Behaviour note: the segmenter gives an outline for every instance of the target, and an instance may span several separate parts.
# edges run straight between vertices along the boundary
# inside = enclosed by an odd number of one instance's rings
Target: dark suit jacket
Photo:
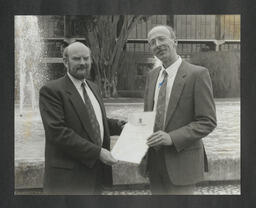
[[[45,167],[44,188],[47,193],[68,193],[72,194],[77,193],[91,194],[102,184],[108,185],[112,184],[112,178],[111,167],[107,166],[100,162],[99,157],[101,147],[97,145],[93,130],[89,121],[87,109],[82,99],[70,78],[67,75],[59,79],[51,81],[41,88],[40,92],[39,107],[45,131],[46,142],[45,145]],[[97,86],[91,82],[87,83],[96,97],[100,105],[102,113],[104,128],[104,133],[103,148],[110,149],[110,136],[109,128],[112,130],[111,135],[120,134],[121,130],[117,124],[116,120],[106,118],[105,108]]]
[[[168,107],[164,131],[169,134],[173,142],[173,146],[163,146],[162,151],[164,151],[165,162],[170,180],[177,185],[184,185],[195,184],[203,179],[204,167],[205,163],[204,159],[204,150],[202,138],[208,135],[216,126],[216,119],[215,106],[213,97],[211,80],[207,69],[199,66],[193,65],[185,61],[182,61],[174,82]],[[161,68],[159,67],[149,72],[147,79],[144,101],[144,111],[152,111],[154,104],[154,95],[157,78]],[[155,165],[150,163],[150,158],[148,162],[148,167],[152,167]]]

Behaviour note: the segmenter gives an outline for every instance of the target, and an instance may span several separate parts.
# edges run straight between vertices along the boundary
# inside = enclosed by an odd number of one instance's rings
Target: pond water
[[[231,157],[240,158],[240,99],[230,100],[224,100],[218,99],[216,102],[217,119],[218,125],[216,129],[209,135],[203,139],[208,157]],[[18,111],[18,106],[15,115],[15,161],[24,160],[34,161],[39,160],[44,160],[44,132],[39,112],[38,110],[34,111],[25,107],[23,117],[20,117]],[[108,103],[105,104],[108,117],[113,118],[127,119],[128,114],[132,112],[143,112],[143,103],[133,103],[123,104],[117,103]],[[112,139],[116,141],[116,138]]]

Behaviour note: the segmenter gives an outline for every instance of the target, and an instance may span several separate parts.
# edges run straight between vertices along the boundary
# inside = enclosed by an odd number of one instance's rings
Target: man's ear
[[[67,57],[63,57],[63,63],[66,68],[68,68],[68,58]]]
[[[174,40],[174,44],[177,48],[178,42],[177,40]]]

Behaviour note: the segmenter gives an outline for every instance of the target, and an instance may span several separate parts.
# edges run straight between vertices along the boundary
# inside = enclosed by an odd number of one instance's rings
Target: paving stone
[[[214,185],[205,185],[197,186],[195,191],[194,195],[240,195],[240,184],[238,183],[234,184],[230,184]],[[103,195],[151,195],[151,191],[148,189],[145,189],[141,190],[133,190],[105,191],[104,190]]]
[[[228,184],[225,183],[221,185],[205,185],[197,186],[194,195],[240,195],[240,183],[236,183]],[[132,189],[134,190],[128,189],[124,189],[120,190],[113,190],[103,191],[102,195],[151,195],[151,191],[148,189]],[[15,191],[15,195],[39,195],[43,194],[42,189],[28,189],[26,190],[17,190]]]

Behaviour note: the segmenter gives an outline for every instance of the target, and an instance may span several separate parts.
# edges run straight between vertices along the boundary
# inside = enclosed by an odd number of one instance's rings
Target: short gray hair
[[[66,47],[64,48],[63,53],[63,58],[68,58],[68,54],[69,56],[68,51],[69,46],[73,44],[74,43],[80,43],[87,47],[89,49],[89,53],[91,57],[91,49],[87,46],[81,42],[77,41],[75,42],[74,42],[70,44]]]

